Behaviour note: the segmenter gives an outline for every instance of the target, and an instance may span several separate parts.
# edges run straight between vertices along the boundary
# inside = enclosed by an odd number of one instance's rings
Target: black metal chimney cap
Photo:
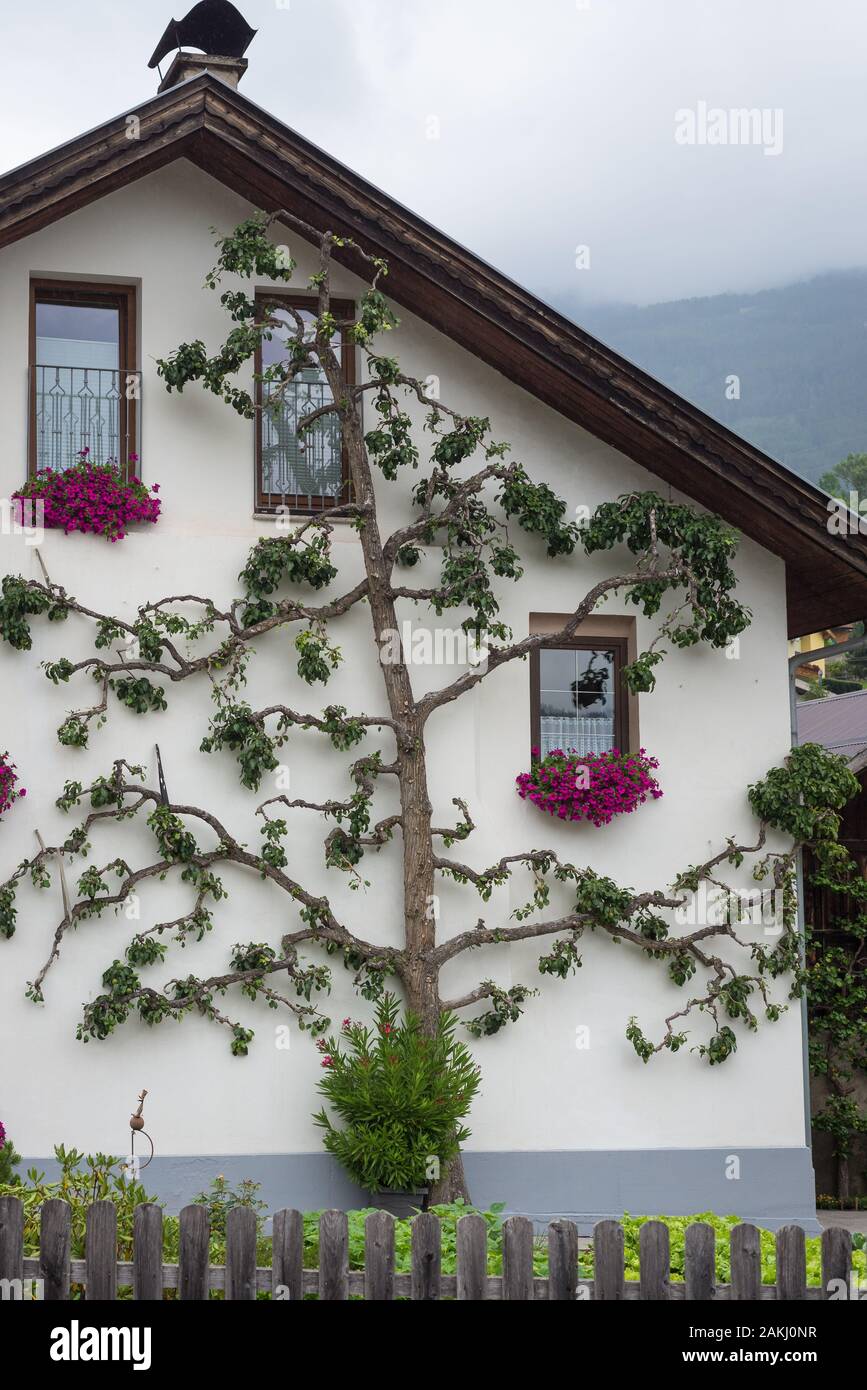
[[[240,58],[244,55],[257,31],[251,27],[230,0],[200,0],[183,19],[170,21],[149,62],[149,68],[153,68],[172,51],[187,46],[199,49],[205,53]]]

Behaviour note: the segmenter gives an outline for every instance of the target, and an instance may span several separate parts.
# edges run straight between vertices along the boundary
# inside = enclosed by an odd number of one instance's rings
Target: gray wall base
[[[595,1221],[624,1215],[692,1215],[703,1212],[737,1216],[771,1229],[790,1223],[802,1225],[809,1234],[819,1234],[810,1149],[732,1148],[728,1149],[670,1149],[605,1151],[467,1152],[463,1159],[473,1202],[482,1207],[504,1201],[506,1214],[526,1214],[542,1225],[559,1217],[575,1221],[583,1234],[589,1234]],[[306,1210],[368,1206],[368,1196],[353,1185],[329,1154],[157,1156],[141,1176],[146,1189],[176,1213],[221,1174],[233,1185],[248,1177],[262,1184],[261,1196],[271,1212],[285,1206]],[[25,1158],[18,1172],[34,1165],[52,1179],[58,1174],[55,1159]],[[739,1161],[740,1177],[727,1179],[733,1157]]]

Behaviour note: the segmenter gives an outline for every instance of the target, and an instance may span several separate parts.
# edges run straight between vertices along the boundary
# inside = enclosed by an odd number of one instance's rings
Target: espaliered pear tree
[[[216,356],[197,340],[178,347],[158,368],[170,392],[198,383],[247,418],[260,407],[236,377],[278,327],[274,305],[221,283],[223,276],[291,283],[297,266],[272,234],[278,221],[318,248],[318,268],[308,282],[318,301],[312,324],[291,308],[286,359],[258,373],[271,409],[310,366],[325,374],[332,401],[303,420],[306,435],[326,413],[337,414],[351,481],[350,500],[256,543],[240,576],[240,595],[228,604],[190,592],[147,602],[132,623],[86,607],[54,582],[5,578],[0,603],[0,635],[19,652],[30,648],[30,620],[41,614],[55,623],[74,613],[94,625],[94,654],[76,663],[62,656],[44,669],[54,683],[90,676],[99,690],[95,704],[69,713],[58,732],[62,744],[81,747],[106,716],[111,695],[141,715],[164,706],[168,686],[195,679],[211,687],[216,707],[200,748],[236,756],[242,786],[256,793],[291,740],[316,735],[350,758],[346,799],[319,801],[270,795],[259,807],[262,843],[250,849],[214,809],[172,803],[132,762],[120,761],[89,786],[69,780],[57,804],[67,812],[83,807],[69,837],[21,864],[0,889],[0,934],[16,929],[16,890],[26,878],[45,888],[57,855],[72,863],[115,823],[145,816],[156,845],[151,863],[108,857],[84,869],[29,993],[38,1002],[70,932],[86,920],[122,905],[143,881],[178,875],[191,891],[186,914],[136,931],[123,956],[107,966],[100,995],[85,1005],[78,1036],[103,1039],[131,1016],[152,1025],[196,1012],[228,1028],[233,1053],[245,1055],[252,1036],[220,1001],[233,990],[295,1015],[300,1026],[319,1036],[330,1026],[318,1003],[330,985],[329,958],[346,968],[368,1000],[395,986],[431,1035],[443,1010],[458,1013],[474,1035],[491,1034],[520,1017],[531,986],[499,987],[480,966],[478,984],[459,998],[442,998],[443,967],[488,945],[539,939],[541,975],[565,979],[580,966],[579,942],[588,929],[629,944],[662,967],[687,996],[652,1041],[625,1015],[626,1034],[642,1059],[685,1044],[684,1021],[699,1012],[707,1017],[697,1049],[711,1064],[723,1061],[737,1045],[731,1022],[757,1027],[756,1008],[774,1020],[784,1006],[772,1001],[768,981],[797,967],[797,936],[791,908],[794,850],[768,851],[767,827],[780,826],[801,844],[825,834],[835,789],[808,754],[778,772],[787,785],[761,783],[751,792],[760,827],[749,845],[721,839],[721,852],[704,864],[688,866],[670,888],[640,892],[561,859],[552,849],[516,847],[489,867],[462,861],[452,851],[475,829],[470,808],[455,790],[453,821],[444,824],[428,793],[428,735],[472,689],[546,642],[568,639],[608,595],[658,621],[652,642],[623,673],[629,691],[650,692],[667,647],[724,646],[747,627],[750,614],[734,597],[736,536],[721,520],[647,492],[605,502],[583,526],[570,520],[566,504],[492,436],[489,420],[463,414],[434,399],[381,348],[397,321],[380,288],[388,267],[347,239],[317,232],[285,211],[251,218],[217,241],[218,260],[206,283],[220,298],[233,326]],[[362,605],[370,616],[371,662],[381,677],[382,703],[368,711],[327,704],[317,715],[296,710],[291,676],[267,708],[252,708],[242,696],[246,662],[271,634],[292,633],[300,683],[325,684],[342,659],[334,637],[341,619]],[[191,944],[211,930],[229,869],[260,876],[297,908],[297,924],[278,941],[233,946],[222,975],[148,982],[173,943]],[[325,868],[361,886],[360,861],[372,851],[399,854],[403,860],[402,941],[397,947],[369,939],[370,914],[359,901],[358,921],[337,916],[327,894],[327,875],[296,861],[289,832],[290,816],[303,811],[326,818]],[[678,934],[664,914],[704,883],[722,885],[721,874],[749,854],[786,902],[785,921],[774,943],[760,946],[738,935],[738,914]],[[557,634],[515,636],[499,617],[498,592],[522,577],[522,555],[544,556],[580,594],[580,556],[607,550],[625,558],[615,573],[587,588]],[[419,625],[453,615],[487,657],[430,693],[418,694],[399,644],[398,604],[414,604]],[[516,871],[529,877],[528,902],[507,919],[482,920],[468,905],[466,923],[446,933],[432,909],[441,879],[453,879],[486,904]],[[369,285],[352,322],[342,322],[331,305],[332,252],[350,249],[368,268]],[[364,578],[341,593],[330,548],[337,516],[356,528]],[[389,487],[406,489],[404,524],[384,531],[377,501]],[[347,382],[334,338],[343,332],[367,365],[360,385]],[[460,1158],[444,1174],[434,1197],[443,1200],[465,1191]],[[377,819],[374,807],[382,780],[397,784],[400,810]],[[415,566],[435,556],[440,569],[434,583],[413,583]],[[415,436],[406,401],[426,407],[425,443]],[[390,752],[364,751],[372,730],[386,736]]]

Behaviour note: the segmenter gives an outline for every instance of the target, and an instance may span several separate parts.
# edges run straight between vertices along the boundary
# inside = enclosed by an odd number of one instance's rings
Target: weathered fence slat
[[[249,1207],[240,1206],[230,1209],[227,1215],[226,1232],[227,1239],[226,1256],[226,1283],[225,1296],[227,1300],[240,1301],[251,1301],[256,1299],[256,1264],[257,1224],[255,1211]]]
[[[807,1287],[805,1233],[802,1227],[794,1225],[786,1225],[777,1231],[775,1240],[776,1246],[776,1283],[778,1300],[795,1301],[805,1300]]]
[[[272,1248],[272,1271],[273,1277],[272,1296],[294,1301],[301,1300],[303,1293],[303,1259],[304,1245],[302,1212],[292,1209],[285,1209],[275,1213],[273,1220]]]
[[[344,1211],[328,1210],[322,1213],[320,1220],[319,1265],[319,1299],[325,1301],[346,1301],[349,1295],[348,1262],[348,1218]]]
[[[117,1295],[117,1207],[110,1200],[96,1201],[88,1207],[86,1218],[85,1256],[86,1266],[86,1301],[114,1301]]]
[[[133,1287],[134,1298],[138,1301],[161,1301],[163,1294],[163,1216],[161,1208],[153,1204],[140,1204],[135,1209],[134,1222]]]
[[[39,1275],[43,1282],[43,1297],[45,1301],[68,1301],[70,1297],[71,1271],[71,1209],[68,1203],[61,1199],[48,1199],[43,1203],[40,1218]],[[161,1265],[162,1249],[160,1246],[159,1259]]]
[[[550,1301],[575,1300],[578,1277],[578,1237],[577,1228],[574,1223],[565,1220],[551,1223],[548,1229],[548,1254],[549,1258],[548,1297]]]
[[[715,1297],[716,1282],[715,1273],[715,1235],[713,1227],[708,1223],[698,1222],[688,1226],[685,1235],[685,1298],[691,1301],[710,1300]]]
[[[852,1239],[850,1232],[841,1228],[831,1227],[823,1231],[821,1241],[822,1273],[822,1298],[827,1299],[844,1297],[848,1299],[851,1295]],[[838,1287],[841,1280],[846,1294]]]
[[[642,1225],[639,1232],[640,1300],[649,1301],[664,1301],[670,1298],[669,1282],[670,1274],[670,1244],[668,1227],[661,1221],[650,1221]]]
[[[182,1209],[180,1216],[178,1295],[181,1300],[199,1301],[208,1299],[209,1277],[209,1250],[210,1224],[207,1210],[202,1204],[192,1204]]]
[[[439,1299],[441,1288],[441,1240],[439,1219],[432,1213],[421,1213],[412,1220],[412,1286],[411,1299],[418,1301],[429,1301]]]
[[[20,1288],[24,1275],[23,1239],[24,1235],[24,1210],[20,1199],[13,1197],[0,1198],[0,1279],[15,1281]]]
[[[507,1301],[525,1301],[533,1299],[533,1226],[529,1218],[522,1216],[512,1216],[503,1223],[503,1299]]]
[[[395,1235],[394,1217],[384,1210],[370,1213],[365,1222],[365,1299],[369,1301],[390,1301],[394,1299]]]
[[[731,1275],[731,1299],[738,1301],[753,1301],[760,1298],[762,1285],[761,1274],[760,1236],[757,1228],[749,1223],[743,1223],[733,1228],[730,1239]]]
[[[481,1215],[474,1213],[459,1217],[456,1229],[457,1294],[458,1300],[476,1301],[485,1299],[487,1281],[487,1244],[486,1223]]]
[[[621,1224],[609,1219],[597,1224],[594,1229],[594,1300],[612,1301],[625,1299],[624,1233]]]
[[[116,1300],[119,1285],[132,1287],[136,1300],[160,1300],[166,1289],[176,1289],[180,1298],[204,1300],[220,1289],[228,1300],[252,1300],[264,1292],[281,1301],[316,1293],[323,1301],[343,1301],[362,1296],[368,1301],[437,1300],[571,1301],[591,1290],[595,1301],[740,1300],[813,1301],[857,1297],[850,1285],[853,1243],[851,1233],[835,1226],[822,1232],[822,1285],[807,1285],[805,1231],[799,1226],[785,1226],[776,1233],[776,1284],[762,1285],[761,1234],[752,1224],[740,1223],[731,1233],[731,1284],[716,1283],[714,1227],[694,1221],[685,1231],[684,1281],[671,1282],[669,1229],[661,1220],[644,1221],[639,1232],[639,1280],[625,1280],[625,1234],[620,1222],[602,1221],[594,1228],[593,1279],[579,1276],[578,1231],[572,1221],[555,1221],[548,1225],[548,1275],[534,1276],[535,1235],[530,1219],[515,1215],[503,1224],[503,1275],[487,1274],[487,1225],[477,1212],[459,1218],[456,1235],[457,1273],[442,1275],[442,1225],[434,1213],[421,1213],[413,1220],[411,1274],[395,1272],[395,1221],[387,1212],[372,1212],[365,1221],[365,1271],[349,1270],[348,1214],[339,1210],[320,1215],[318,1268],[304,1269],[304,1222],[300,1211],[284,1210],[274,1214],[272,1267],[257,1267],[258,1221],[252,1208],[234,1208],[227,1216],[225,1265],[210,1265],[210,1228],[207,1210],[201,1203],[188,1206],[180,1214],[179,1264],[163,1263],[163,1215],[152,1203],[136,1206],[133,1223],[133,1259],[118,1260],[116,1206],[110,1201],[93,1202],[86,1211],[85,1258],[71,1258],[71,1208],[63,1200],[51,1199],[41,1205],[39,1251],[24,1256],[24,1206],[16,1196],[0,1201],[0,1298],[31,1298],[30,1282],[39,1279],[43,1287],[32,1295],[52,1301],[69,1300],[73,1285],[83,1285],[89,1301]]]

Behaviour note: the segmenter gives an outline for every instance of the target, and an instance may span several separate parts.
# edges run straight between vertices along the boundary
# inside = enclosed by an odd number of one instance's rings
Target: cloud
[[[865,125],[863,114],[863,74],[867,49],[867,12],[858,0],[841,0],[820,10],[809,0],[588,0],[383,0],[241,0],[239,7],[258,29],[243,90],[253,100],[523,283],[544,294],[647,301],[777,284],[824,269],[863,264]],[[0,163],[8,168],[146,98],[156,85],[145,65],[173,3],[85,0],[76,6],[43,0],[37,13],[22,7],[4,20],[6,51],[17,53],[0,96]],[[675,141],[675,112],[701,104],[727,112],[747,107],[782,112],[782,150],[771,158],[757,144],[683,145]],[[589,269],[576,269],[576,247],[589,247]]]

